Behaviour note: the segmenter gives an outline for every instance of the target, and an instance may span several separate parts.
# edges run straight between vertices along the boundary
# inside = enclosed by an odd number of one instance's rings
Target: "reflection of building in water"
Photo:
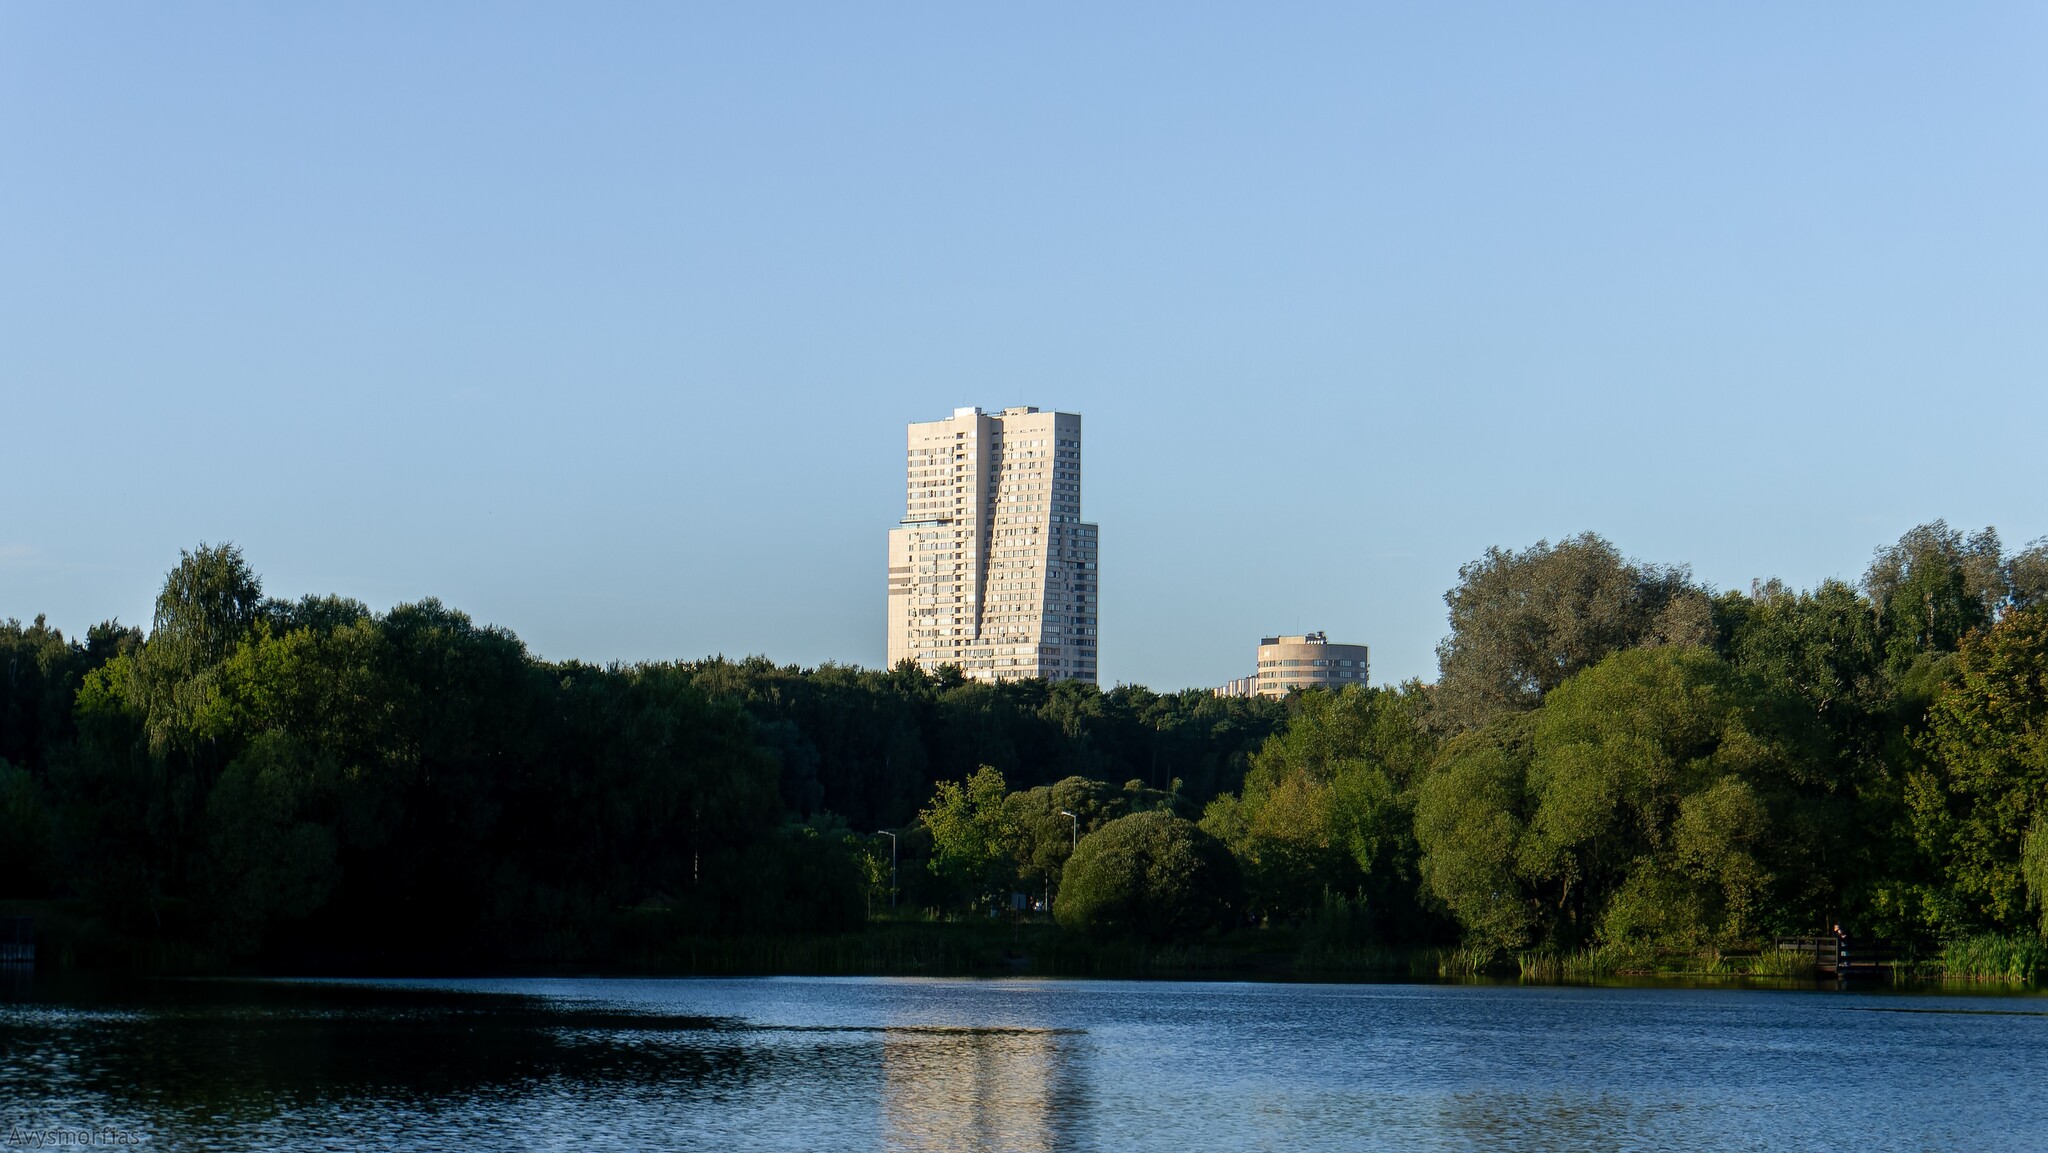
[[[1052,1151],[1076,1148],[1087,1105],[1078,1063],[1081,1035],[1039,1030],[892,1028],[885,1031],[883,1045],[885,1147],[894,1150],[949,1150]]]

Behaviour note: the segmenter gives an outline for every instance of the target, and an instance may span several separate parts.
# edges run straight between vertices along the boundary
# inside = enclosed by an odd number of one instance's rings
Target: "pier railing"
[[[0,963],[18,963],[33,964],[35,957],[32,918],[21,916],[0,916]]]
[[[1876,975],[1890,970],[1900,959],[1900,949],[1890,941],[1850,937],[1846,942],[1832,935],[1775,937],[1772,942],[1778,951],[1798,954],[1810,958],[1817,972],[1824,976],[1841,977]]]

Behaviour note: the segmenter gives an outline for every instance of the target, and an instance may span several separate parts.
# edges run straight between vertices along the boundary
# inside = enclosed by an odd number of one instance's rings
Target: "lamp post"
[[[890,837],[892,843],[891,862],[891,880],[890,905],[892,909],[896,907],[898,882],[897,863],[898,834],[885,830],[878,830],[876,835],[885,835]]]
[[[1061,809],[1060,814],[1069,817],[1072,822],[1072,839],[1070,845],[1070,851],[1069,860],[1078,846],[1078,815],[1072,811]],[[1050,874],[1047,874],[1047,911],[1051,911],[1051,900],[1049,891],[1050,879]]]

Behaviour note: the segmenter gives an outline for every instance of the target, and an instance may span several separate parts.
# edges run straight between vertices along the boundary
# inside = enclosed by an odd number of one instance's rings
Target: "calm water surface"
[[[1074,1150],[2048,1150],[2048,1003],[2039,998],[1724,990],[830,979],[628,980],[579,979],[400,982],[162,982],[122,995],[77,996],[18,980],[0,1006],[0,1144],[52,1129],[115,1131],[172,1149],[356,1148]]]

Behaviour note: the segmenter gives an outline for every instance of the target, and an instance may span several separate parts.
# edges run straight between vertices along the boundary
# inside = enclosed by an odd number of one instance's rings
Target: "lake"
[[[2048,1001],[2037,997],[1714,989],[782,978],[366,981],[166,981],[84,996],[17,979],[0,1005],[0,1140],[19,1148],[60,1131],[171,1149],[238,1150],[282,1148],[860,1150],[1947,1150],[2048,1150]]]

